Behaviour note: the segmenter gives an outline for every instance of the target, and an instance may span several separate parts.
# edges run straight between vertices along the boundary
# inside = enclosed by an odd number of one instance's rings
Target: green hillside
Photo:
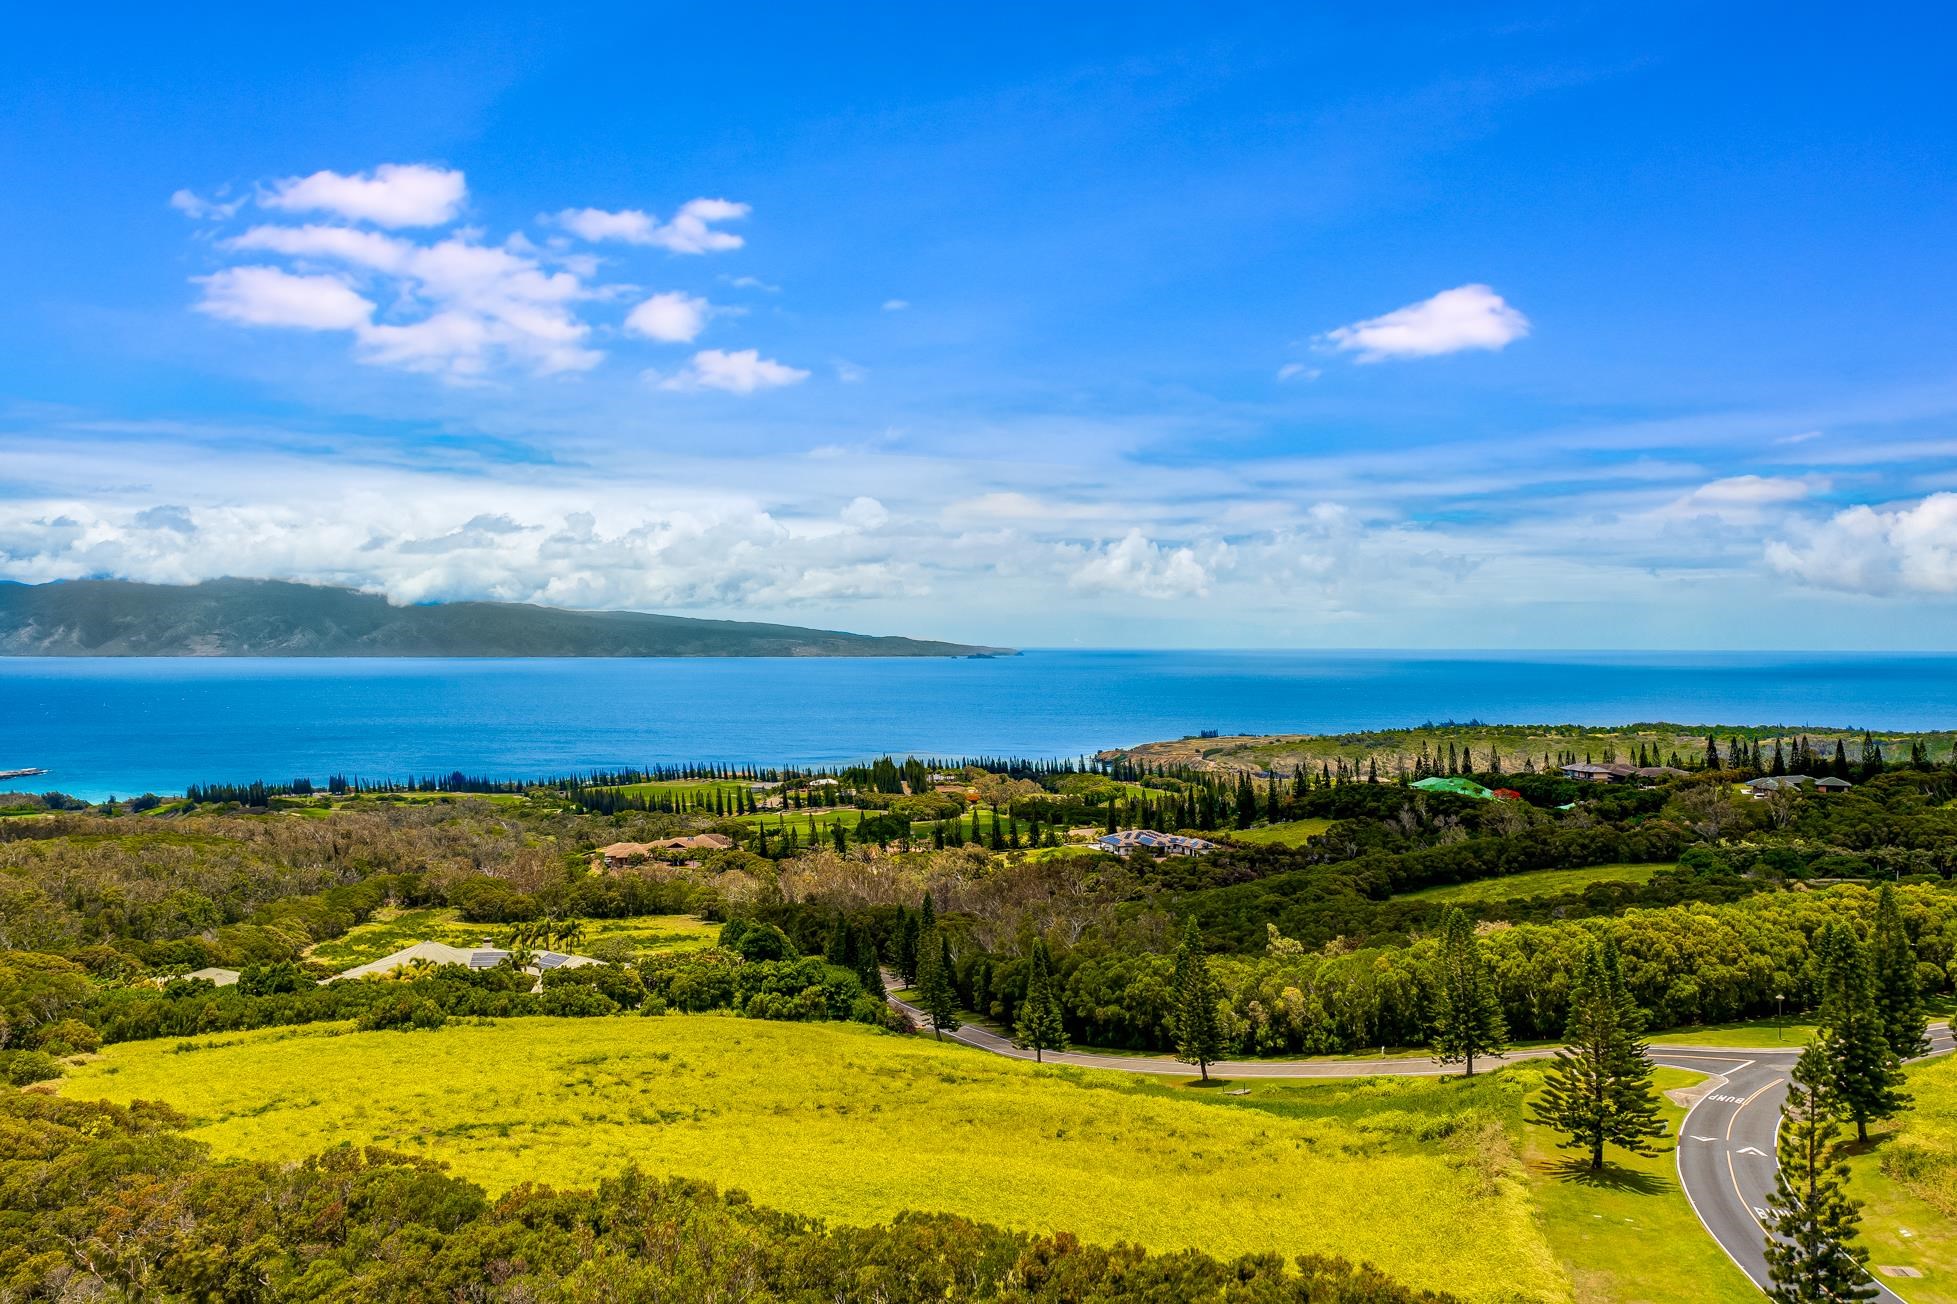
[[[110,580],[52,582],[36,586],[0,581],[0,655],[93,656],[699,657],[963,656],[1003,651],[953,643],[864,635],[771,624],[688,618],[627,611],[576,611],[514,603],[461,602],[395,607],[379,596],[342,588],[266,580],[220,579],[183,587]]]

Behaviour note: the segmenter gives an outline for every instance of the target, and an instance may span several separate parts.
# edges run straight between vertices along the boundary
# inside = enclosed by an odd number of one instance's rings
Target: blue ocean
[[[89,797],[180,791],[186,783],[351,775],[377,780],[450,772],[520,779],[604,767],[690,761],[828,765],[880,755],[1061,757],[1201,732],[1341,732],[1443,721],[1615,724],[1654,720],[1907,730],[1957,727],[1957,656],[1848,654],[1408,653],[1039,651],[993,660],[806,659],[790,660],[0,659],[0,769],[43,767],[49,774],[0,785]]]

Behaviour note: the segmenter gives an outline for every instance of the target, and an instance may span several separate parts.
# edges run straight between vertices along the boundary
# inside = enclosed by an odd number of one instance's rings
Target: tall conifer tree
[[[1896,1056],[1906,1059],[1927,1053],[1930,1047],[1915,954],[1893,887],[1885,885],[1880,889],[1871,946],[1875,996],[1886,1040]]]
[[[919,1002],[930,1022],[936,1038],[942,1040],[943,1033],[956,1030],[962,1025],[957,1016],[958,1000],[954,982],[954,972],[948,937],[940,927],[920,940],[917,986]]]
[[[915,986],[917,979],[920,932],[917,917],[900,905],[896,926],[895,953],[894,957],[899,975],[907,985]]]
[[[1436,1062],[1443,1064],[1465,1062],[1465,1076],[1473,1076],[1476,1056],[1501,1056],[1507,1047],[1507,1029],[1491,974],[1478,937],[1464,912],[1454,907],[1445,914],[1436,966],[1433,1051]]]
[[[1870,971],[1868,951],[1850,929],[1838,922],[1829,925],[1820,938],[1825,987],[1818,1038],[1831,1068],[1830,1096],[1856,1125],[1858,1141],[1867,1141],[1869,1122],[1895,1114],[1910,1100],[1902,1091],[1901,1062],[1887,1042]]]
[[[1039,940],[1034,943],[1027,993],[1018,1013],[1016,1024],[1016,1042],[1022,1048],[1035,1050],[1036,1062],[1042,1062],[1045,1049],[1063,1050],[1067,1044],[1062,1006],[1055,988],[1056,981],[1051,971],[1051,959],[1045,940]]]
[[[1608,937],[1585,954],[1573,988],[1566,1046],[1556,1053],[1542,1097],[1535,1106],[1535,1119],[1565,1134],[1560,1147],[1588,1151],[1592,1171],[1602,1170],[1606,1143],[1637,1154],[1655,1154],[1654,1141],[1665,1135],[1652,1084],[1653,1069],[1642,1040],[1643,1016],[1624,984],[1614,942]]]
[[[1223,1035],[1217,1009],[1221,994],[1207,957],[1203,952],[1197,928],[1193,918],[1188,924],[1176,958],[1176,1004],[1173,1014],[1173,1030],[1178,1060],[1198,1065],[1203,1080],[1208,1082],[1208,1066],[1222,1056]]]
[[[1837,1103],[1831,1093],[1832,1066],[1819,1042],[1803,1052],[1792,1074],[1776,1141],[1777,1180],[1768,1204],[1766,1253],[1771,1284],[1768,1294],[1777,1304],[1827,1304],[1872,1298],[1876,1293],[1863,1266],[1867,1252],[1855,1245],[1860,1207],[1847,1196],[1848,1168],[1837,1162],[1838,1144]]]
[[[854,950],[847,965],[855,972],[865,992],[881,1003],[886,999],[887,993],[882,976],[881,961],[873,934],[866,928],[854,931]]]

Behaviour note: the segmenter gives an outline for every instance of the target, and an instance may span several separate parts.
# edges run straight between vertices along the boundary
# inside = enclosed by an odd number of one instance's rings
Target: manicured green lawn
[[[1608,881],[1646,882],[1659,872],[1676,868],[1675,864],[1615,864],[1568,869],[1543,870],[1427,888],[1402,894],[1400,899],[1477,903],[1510,900],[1578,891],[1592,883]]]
[[[1649,1040],[1658,1045],[1718,1048],[1727,1047],[1802,1047],[1812,1040],[1816,1030],[1811,1013],[1791,1014],[1779,1019],[1770,1018],[1693,1027],[1649,1033]]]
[[[1807,1045],[1817,1032],[1813,1012],[1789,1012],[1783,1016],[1652,1032],[1648,1040],[1661,1045],[1712,1047],[1798,1047]],[[1947,1020],[1957,1009],[1957,1002],[1945,997],[1934,997],[1925,1002],[1932,1021]]]
[[[1524,1162],[1544,1233],[1574,1285],[1577,1304],[1689,1304],[1758,1304],[1760,1293],[1703,1229],[1679,1183],[1672,1151],[1646,1157],[1610,1150],[1606,1171],[1594,1176],[1587,1171],[1587,1158],[1557,1147],[1558,1133],[1534,1123],[1524,1123]],[[1660,1067],[1654,1079],[1661,1092],[1703,1081],[1703,1075]],[[1685,1111],[1667,1097],[1660,1109],[1674,1139]],[[1540,1071],[1515,1070],[1518,1076],[1526,1072],[1539,1081]]]
[[[1242,830],[1233,830],[1219,835],[1234,841],[1256,844],[1271,844],[1289,846],[1298,846],[1324,833],[1334,821],[1326,819],[1301,819]]]

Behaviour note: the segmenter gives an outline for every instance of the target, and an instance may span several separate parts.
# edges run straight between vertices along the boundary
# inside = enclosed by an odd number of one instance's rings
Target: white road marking
[[[1738,1181],[1732,1153],[1728,1152],[1729,1177],[1743,1207],[1747,1207],[1764,1234],[1766,1230],[1763,1212],[1750,1205]],[[1773,1087],[1779,1085],[1783,1079],[1775,1078],[1747,1097],[1733,1113],[1726,1130],[1726,1139],[1730,1142],[1735,1124],[1746,1106]]]

